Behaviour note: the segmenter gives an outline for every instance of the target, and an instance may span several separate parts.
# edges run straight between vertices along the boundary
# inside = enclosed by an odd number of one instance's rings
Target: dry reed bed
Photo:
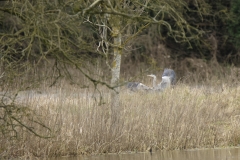
[[[179,84],[173,89],[169,89],[162,93],[136,93],[128,92],[123,90],[120,95],[121,102],[120,107],[121,109],[119,122],[117,124],[119,130],[115,133],[110,131],[109,109],[111,100],[109,94],[103,94],[104,103],[99,106],[98,95],[92,95],[85,90],[80,91],[59,89],[54,94],[48,90],[43,94],[32,94],[23,101],[19,102],[31,107],[45,124],[51,128],[53,138],[47,139],[38,138],[27,132],[19,133],[21,139],[17,140],[1,139],[1,148],[7,149],[0,155],[5,156],[41,157],[101,153],[133,151],[145,151],[150,147],[156,150],[167,149],[165,150],[223,146],[234,146],[239,144],[240,138],[240,87],[235,88],[225,87],[218,90],[210,87],[200,88],[187,86],[183,84]],[[38,133],[45,135],[49,133],[48,131],[35,127]],[[97,101],[91,97],[93,96],[97,97]]]

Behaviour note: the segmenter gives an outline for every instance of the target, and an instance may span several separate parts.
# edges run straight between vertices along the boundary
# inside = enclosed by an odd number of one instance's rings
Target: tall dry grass
[[[109,90],[102,91],[102,95],[93,92],[87,89],[81,89],[67,85],[58,86],[57,88],[45,89],[42,93],[34,92],[21,92],[16,101],[17,105],[29,106],[43,123],[50,127],[52,138],[47,139],[39,138],[26,131],[19,130],[19,139],[12,139],[5,137],[1,137],[0,142],[0,157],[21,157],[25,158],[38,157],[46,157],[72,155],[87,154],[110,153],[117,153],[130,151],[137,152],[145,151],[149,148],[156,150],[166,150],[196,148],[232,146],[240,145],[240,87],[226,84],[211,86],[189,86],[180,82],[173,88],[169,89],[162,93],[144,92],[128,92],[123,87],[120,96],[120,119],[117,123],[118,129],[116,132],[111,132],[110,127],[109,112],[111,101]],[[49,135],[49,131],[42,129],[42,127],[35,127],[34,130],[42,135]],[[103,100],[100,106],[99,102],[101,95]]]

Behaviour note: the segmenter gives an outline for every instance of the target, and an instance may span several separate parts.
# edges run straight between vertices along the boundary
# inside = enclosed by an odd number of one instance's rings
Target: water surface
[[[59,160],[240,160],[240,148],[222,148],[220,149],[201,149],[174,151],[161,151],[155,152],[151,154],[146,152],[147,153],[139,153],[119,154],[111,154],[105,155],[89,156],[69,157],[56,158]]]

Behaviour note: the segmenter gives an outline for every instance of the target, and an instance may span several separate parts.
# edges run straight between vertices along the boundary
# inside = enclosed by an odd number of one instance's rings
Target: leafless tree
[[[189,39],[197,39],[202,32],[193,27],[188,24],[183,15],[183,10],[191,11],[184,0],[161,0],[157,1],[141,0],[126,1],[104,0],[65,0],[67,1],[57,0],[52,1],[44,0],[40,1],[22,0],[13,0],[9,1],[1,2],[0,15],[2,24],[1,28],[4,32],[0,32],[1,69],[7,75],[3,80],[5,86],[17,80],[24,75],[29,75],[34,73],[36,68],[42,65],[42,62],[54,61],[52,68],[56,74],[52,74],[54,79],[53,84],[61,77],[65,76],[72,80],[72,76],[68,69],[68,66],[75,67],[78,71],[92,82],[95,87],[100,84],[112,89],[111,122],[113,124],[120,119],[118,118],[119,108],[119,95],[121,58],[124,53],[124,48],[140,33],[150,25],[158,25],[167,32],[168,35],[174,38],[176,42],[186,42],[190,45]],[[86,60],[82,57],[89,53],[104,57],[112,75],[110,83],[102,81],[89,74],[85,69],[89,70],[89,68],[84,68]],[[30,83],[24,83],[28,86],[21,86],[20,90],[32,86],[43,79],[36,79],[33,75]],[[92,28],[99,38],[95,38],[93,34],[86,33],[87,28]]]

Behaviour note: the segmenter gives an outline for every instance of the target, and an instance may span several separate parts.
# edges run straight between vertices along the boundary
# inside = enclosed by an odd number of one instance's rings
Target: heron
[[[154,78],[153,79],[152,84],[152,88],[147,86],[142,83],[138,82],[129,82],[126,87],[132,91],[136,91],[140,90],[151,91],[151,90],[156,91],[162,91],[170,86],[175,84],[176,80],[176,75],[174,71],[174,70],[166,68],[163,73],[162,76],[162,81],[157,86],[157,79],[156,75],[152,74],[147,76]]]
[[[169,77],[171,82],[171,85],[175,85],[176,81],[176,75],[175,71],[171,69],[165,68],[163,73],[162,76],[163,77]]]
[[[164,71],[162,75],[162,79],[161,84],[160,82],[157,86],[156,83],[157,83],[157,79],[156,75],[152,74],[147,76],[154,78],[153,79],[152,86],[153,86],[153,90],[160,91],[162,91],[167,88],[176,83],[176,75],[174,71],[174,70],[166,68],[165,70],[164,68]]]

